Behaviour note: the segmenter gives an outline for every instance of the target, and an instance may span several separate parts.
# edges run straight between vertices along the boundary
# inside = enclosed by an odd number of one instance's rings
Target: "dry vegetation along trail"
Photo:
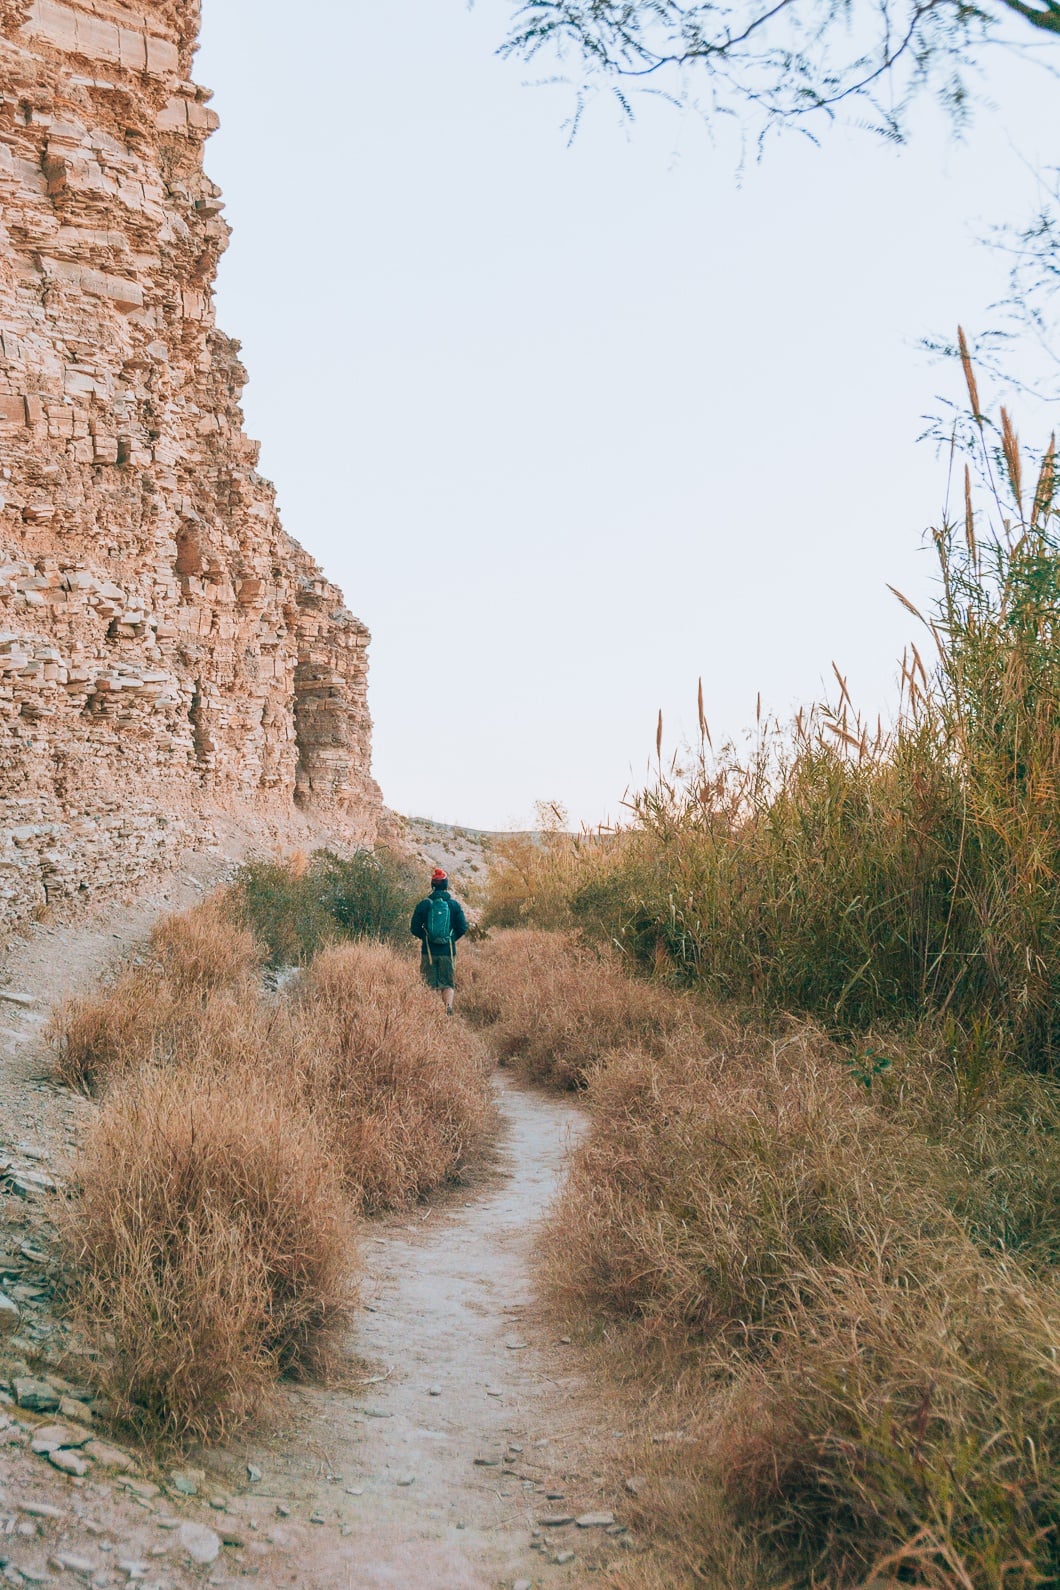
[[[542,1514],[581,1514],[611,1507],[611,1411],[582,1381],[576,1356],[535,1302],[531,1263],[534,1229],[562,1176],[565,1155],[583,1120],[575,1104],[522,1088],[500,1073],[496,1082],[501,1131],[494,1162],[470,1185],[405,1214],[367,1224],[362,1304],[350,1342],[346,1385],[283,1387],[269,1423],[233,1447],[190,1457],[208,1472],[197,1499],[163,1495],[146,1507],[133,1505],[119,1487],[66,1480],[19,1446],[0,1447],[0,1514],[15,1513],[21,1502],[45,1501],[62,1516],[41,1521],[16,1554],[41,1569],[58,1548],[98,1564],[98,1586],[125,1584],[112,1568],[122,1554],[150,1562],[150,1590],[172,1590],[193,1580],[169,1533],[155,1529],[153,1513],[221,1526],[205,1501],[220,1490],[227,1499],[226,1523],[244,1547],[226,1547],[206,1581],[358,1590],[384,1586],[463,1590],[498,1586],[579,1584],[585,1571],[617,1554],[623,1540],[598,1527],[538,1528]],[[186,878],[153,898],[70,924],[32,929],[6,955],[0,982],[35,998],[33,1011],[6,1004],[0,1067],[0,1147],[34,1143],[59,1167],[89,1107],[46,1082],[47,1058],[38,1036],[50,1003],[93,982],[109,955],[139,942],[156,914],[197,896],[203,881]],[[4,1198],[6,1223],[25,1215],[27,1232],[39,1229],[45,1210]],[[56,1584],[69,1577],[52,1566]],[[249,1483],[248,1464],[262,1477]]]
[[[569,1348],[536,1312],[529,1263],[534,1224],[555,1192],[568,1141],[581,1122],[574,1106],[521,1089],[500,1078],[497,1096],[506,1128],[496,1166],[463,1196],[390,1220],[370,1237],[357,1349],[367,1357],[363,1389],[339,1396],[316,1387],[284,1393],[295,1418],[291,1430],[274,1443],[275,1472],[265,1480],[302,1518],[322,1515],[330,1529],[297,1530],[296,1554],[312,1553],[315,1584],[355,1587],[428,1586],[445,1590],[472,1590],[520,1581],[569,1583],[586,1561],[615,1548],[600,1529],[562,1528],[549,1537],[550,1556],[572,1549],[577,1553],[566,1571],[530,1548],[539,1515],[599,1509],[599,1407],[591,1408]],[[232,1451],[223,1460],[235,1470],[246,1454]],[[547,1492],[563,1492],[563,1500],[548,1501]]]

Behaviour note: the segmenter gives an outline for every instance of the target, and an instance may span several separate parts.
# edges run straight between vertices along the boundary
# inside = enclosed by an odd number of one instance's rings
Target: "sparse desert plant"
[[[307,1102],[349,1189],[367,1211],[407,1204],[458,1174],[484,1139],[492,1120],[489,1052],[473,1032],[446,1019],[439,1001],[419,981],[412,966],[386,946],[363,942],[326,949],[312,962],[293,991],[294,1067],[301,1079]]]
[[[77,1194],[65,1226],[75,1317],[99,1349],[98,1377],[122,1417],[147,1434],[221,1438],[253,1413],[278,1372],[312,1366],[346,1314],[354,1266],[352,1214],[308,1112],[271,1077],[249,1072],[212,1076],[199,1069],[141,1069],[106,1102],[79,1158]]]
[[[592,1067],[609,1052],[637,1042],[656,1053],[668,1037],[691,1020],[691,1006],[668,991],[631,978],[617,955],[606,946],[579,943],[572,935],[535,929],[516,929],[492,933],[485,942],[472,946],[463,957],[462,1007],[472,1021],[487,1029],[490,1045],[502,1060],[510,1060],[528,1077],[562,1089],[583,1086]]]

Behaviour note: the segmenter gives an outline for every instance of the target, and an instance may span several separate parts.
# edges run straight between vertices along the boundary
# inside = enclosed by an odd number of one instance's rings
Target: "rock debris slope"
[[[214,812],[297,808],[350,837],[372,837],[380,804],[370,773],[370,722],[366,701],[367,629],[344,608],[342,595],[279,524],[271,485],[256,472],[258,448],[245,436],[239,398],[247,378],[237,348],[214,324],[211,285],[229,233],[217,187],[203,174],[203,148],[218,119],[189,75],[199,22],[197,0],[0,0],[0,920],[15,920],[50,900],[136,877],[204,830]]]

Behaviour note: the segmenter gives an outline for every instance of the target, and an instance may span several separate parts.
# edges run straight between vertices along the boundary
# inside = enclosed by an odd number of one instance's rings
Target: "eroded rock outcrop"
[[[371,837],[380,803],[370,775],[370,724],[366,702],[366,632],[309,556],[281,529],[271,486],[256,472],[257,446],[245,436],[239,403],[246,376],[235,345],[213,325],[212,283],[228,234],[218,190],[203,173],[203,145],[218,120],[189,74],[198,27],[198,0],[0,0],[0,919],[18,917],[43,900],[135,876],[203,829],[216,810],[298,808],[352,837]]]

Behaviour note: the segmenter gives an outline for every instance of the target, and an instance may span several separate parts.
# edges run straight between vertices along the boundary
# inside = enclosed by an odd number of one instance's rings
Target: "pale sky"
[[[821,149],[789,136],[738,179],[735,143],[712,140],[699,120],[648,101],[628,134],[602,104],[567,147],[568,90],[529,86],[538,73],[494,56],[511,9],[503,0],[412,0],[383,6],[336,0],[207,0],[196,78],[214,88],[223,126],[207,148],[207,171],[223,186],[235,235],[220,276],[219,323],[242,341],[251,379],[244,405],[289,531],[320,561],[373,633],[370,685],[377,776],[394,810],[490,828],[525,825],[538,798],[564,802],[576,823],[616,816],[625,787],[642,779],[662,707],[668,747],[693,728],[699,675],[715,741],[753,722],[756,693],[783,715],[817,695],[836,658],[868,713],[887,708],[910,622],[886,584],[925,600],[933,572],[922,534],[942,508],[946,466],[918,437],[939,393],[960,397],[954,375],[919,350],[924,334],[982,328],[1004,283],[1000,259],[975,241],[992,222],[1026,219],[1037,197],[1031,168],[1056,164],[1060,85],[999,55],[991,61],[989,106],[963,144],[927,109],[903,152],[849,126],[827,133]],[[1024,408],[1030,442],[1045,423]]]

